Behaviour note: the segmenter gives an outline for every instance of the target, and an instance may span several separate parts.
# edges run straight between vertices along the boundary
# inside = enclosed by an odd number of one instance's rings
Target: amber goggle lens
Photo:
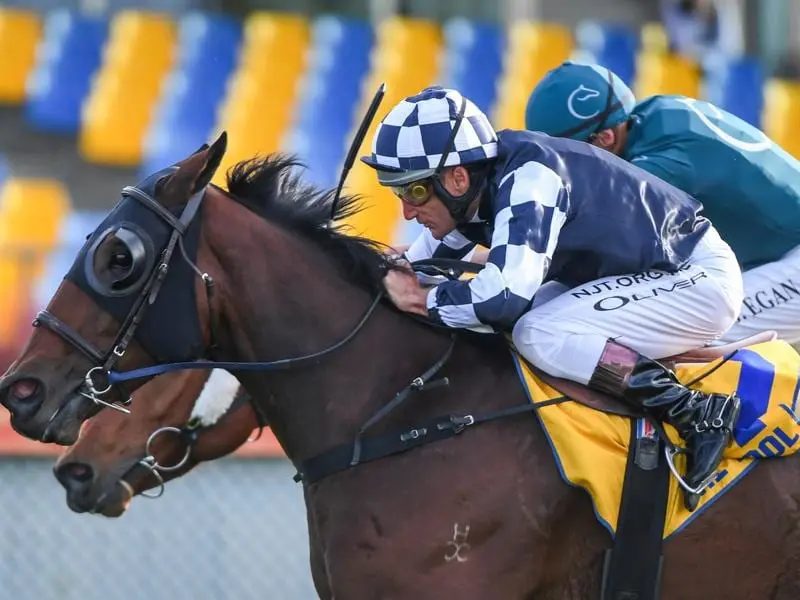
[[[403,186],[397,186],[393,187],[393,191],[400,199],[409,204],[419,206],[428,201],[431,195],[431,185],[427,182],[414,182]]]

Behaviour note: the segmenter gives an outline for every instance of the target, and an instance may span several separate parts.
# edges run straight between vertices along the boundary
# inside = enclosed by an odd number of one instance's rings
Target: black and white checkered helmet
[[[433,86],[403,100],[389,111],[378,126],[373,139],[371,156],[360,158],[363,162],[377,170],[379,182],[386,186],[404,185],[411,182],[426,179],[434,174],[457,121],[463,97],[457,90]],[[467,99],[463,118],[454,140],[450,145],[444,167],[463,165],[493,158],[497,155],[497,136],[486,115],[473,103]]]

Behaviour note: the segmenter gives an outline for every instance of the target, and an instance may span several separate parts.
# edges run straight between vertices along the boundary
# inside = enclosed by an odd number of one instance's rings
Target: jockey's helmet
[[[587,141],[594,134],[602,130],[614,127],[628,120],[636,102],[632,91],[618,76],[605,67],[594,64],[584,64],[568,61],[548,72],[534,89],[529,97],[525,115],[526,129],[543,132],[555,137],[564,137]]]
[[[437,194],[457,220],[463,218],[469,205],[483,186],[488,166],[497,155],[497,135],[488,118],[474,103],[454,89],[432,86],[404,99],[391,109],[379,124],[373,137],[371,155],[360,158],[364,163],[376,169],[379,183],[386,187],[400,188],[414,182],[431,180]],[[468,167],[471,175],[470,190],[462,196],[454,197],[446,191],[439,180],[442,169],[458,165]]]

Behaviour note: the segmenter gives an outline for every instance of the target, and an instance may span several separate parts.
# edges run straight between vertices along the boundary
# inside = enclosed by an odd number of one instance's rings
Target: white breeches
[[[766,330],[775,330],[780,338],[791,344],[800,343],[800,248],[796,248],[778,260],[744,272],[744,297],[740,317],[722,338],[726,341],[733,341]]]
[[[590,379],[608,339],[612,338],[650,358],[657,359],[704,346],[719,338],[735,323],[741,309],[743,297],[742,277],[734,253],[711,227],[694,251],[688,264],[676,273],[652,271],[600,279],[571,290],[558,289],[558,284],[543,286],[533,303],[533,308],[519,319],[513,330],[513,340],[518,350],[528,361],[549,374],[586,384]]]

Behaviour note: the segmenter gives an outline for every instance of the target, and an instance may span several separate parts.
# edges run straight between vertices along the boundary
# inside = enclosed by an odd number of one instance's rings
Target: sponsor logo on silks
[[[594,302],[593,309],[600,312],[605,312],[619,309],[629,304],[663,296],[696,285],[698,281],[707,278],[707,274],[702,270],[688,278],[674,279],[661,282],[651,288],[637,291],[631,294],[618,293],[604,296]],[[601,281],[575,291],[570,292],[575,299],[607,292],[612,292],[643,283],[662,278],[666,274],[658,271],[650,271],[650,272],[618,277]],[[683,267],[679,270],[684,270],[689,267]]]
[[[782,304],[787,303],[800,297],[800,285],[792,280],[788,279],[779,283],[768,289],[761,289],[750,295],[744,297],[743,302],[743,309],[738,320],[743,321],[755,316],[765,311],[773,309]]]
[[[658,434],[656,429],[649,419],[641,417],[637,421],[637,439],[641,439],[646,438],[653,440],[658,439]]]
[[[567,107],[571,115],[576,118],[583,120],[589,119],[599,114],[601,112],[599,108],[590,114],[581,113],[575,106],[575,103],[584,103],[600,96],[600,92],[594,89],[588,88],[581,84],[574,90],[570,94],[567,100]]]

